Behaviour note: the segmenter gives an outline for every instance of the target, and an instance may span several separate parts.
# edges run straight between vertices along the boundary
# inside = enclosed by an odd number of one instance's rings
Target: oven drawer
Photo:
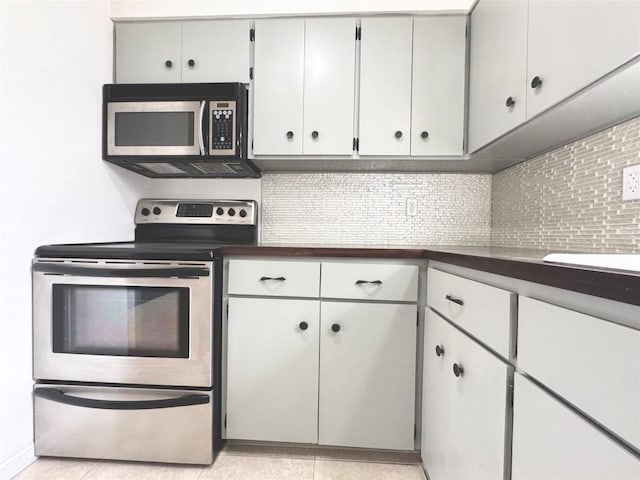
[[[51,456],[196,464],[210,464],[213,460],[213,437],[212,392],[192,391],[136,389],[81,386],[37,385],[34,391],[35,455]]]
[[[417,302],[418,289],[418,265],[404,265],[384,263],[370,263],[328,262],[322,264],[322,283],[321,294],[323,298],[337,298],[348,299]]]
[[[295,261],[240,259],[232,259],[229,261],[228,294],[270,296],[305,297],[317,298],[319,296],[320,262]]]

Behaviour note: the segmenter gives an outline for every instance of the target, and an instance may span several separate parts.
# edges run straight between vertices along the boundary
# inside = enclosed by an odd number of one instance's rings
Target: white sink
[[[553,253],[544,257],[542,261],[553,263],[558,263],[572,265],[587,266],[604,268],[608,268],[633,272],[640,273],[640,254],[582,254],[560,253]]]

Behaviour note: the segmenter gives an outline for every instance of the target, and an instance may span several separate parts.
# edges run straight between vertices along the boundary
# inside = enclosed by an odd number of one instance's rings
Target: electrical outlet
[[[417,214],[417,199],[415,198],[407,198],[406,203],[406,216],[416,216]]]
[[[629,200],[640,199],[640,164],[635,164],[637,165],[630,166],[623,169],[623,177],[622,200]]]

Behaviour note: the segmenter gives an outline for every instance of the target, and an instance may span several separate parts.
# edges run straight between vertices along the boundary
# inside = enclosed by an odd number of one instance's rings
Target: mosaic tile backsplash
[[[262,241],[272,243],[397,245],[489,245],[491,236],[491,190],[492,176],[488,174],[350,174],[325,173],[319,174],[265,174],[262,179]],[[407,198],[417,201],[417,216],[406,216]]]
[[[497,173],[493,176],[492,199],[492,245],[566,251],[607,251],[621,253],[640,253],[640,200],[621,201],[622,167],[640,163],[640,117],[631,120]]]

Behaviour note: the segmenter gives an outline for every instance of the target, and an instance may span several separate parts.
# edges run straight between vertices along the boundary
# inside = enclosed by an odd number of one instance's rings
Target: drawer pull
[[[369,281],[361,280],[357,280],[355,283],[355,285],[371,284],[378,285],[382,285],[383,282],[380,280]]]
[[[453,366],[453,372],[455,376],[459,378],[460,377],[463,375],[464,371],[463,366],[456,363],[454,363]]]
[[[453,297],[452,296],[447,294],[445,297],[448,301],[452,302],[461,306],[465,305],[463,301],[464,300]]]
[[[300,331],[301,330],[307,330],[308,326],[308,323],[303,321],[299,324]]]
[[[445,351],[444,348],[439,345],[436,345],[435,350],[437,358],[438,357],[444,356]]]
[[[334,333],[335,333],[339,332],[341,328],[339,324],[332,324],[331,329]]]
[[[284,277],[268,277],[264,276],[260,278],[260,281],[284,281],[287,279]]]

